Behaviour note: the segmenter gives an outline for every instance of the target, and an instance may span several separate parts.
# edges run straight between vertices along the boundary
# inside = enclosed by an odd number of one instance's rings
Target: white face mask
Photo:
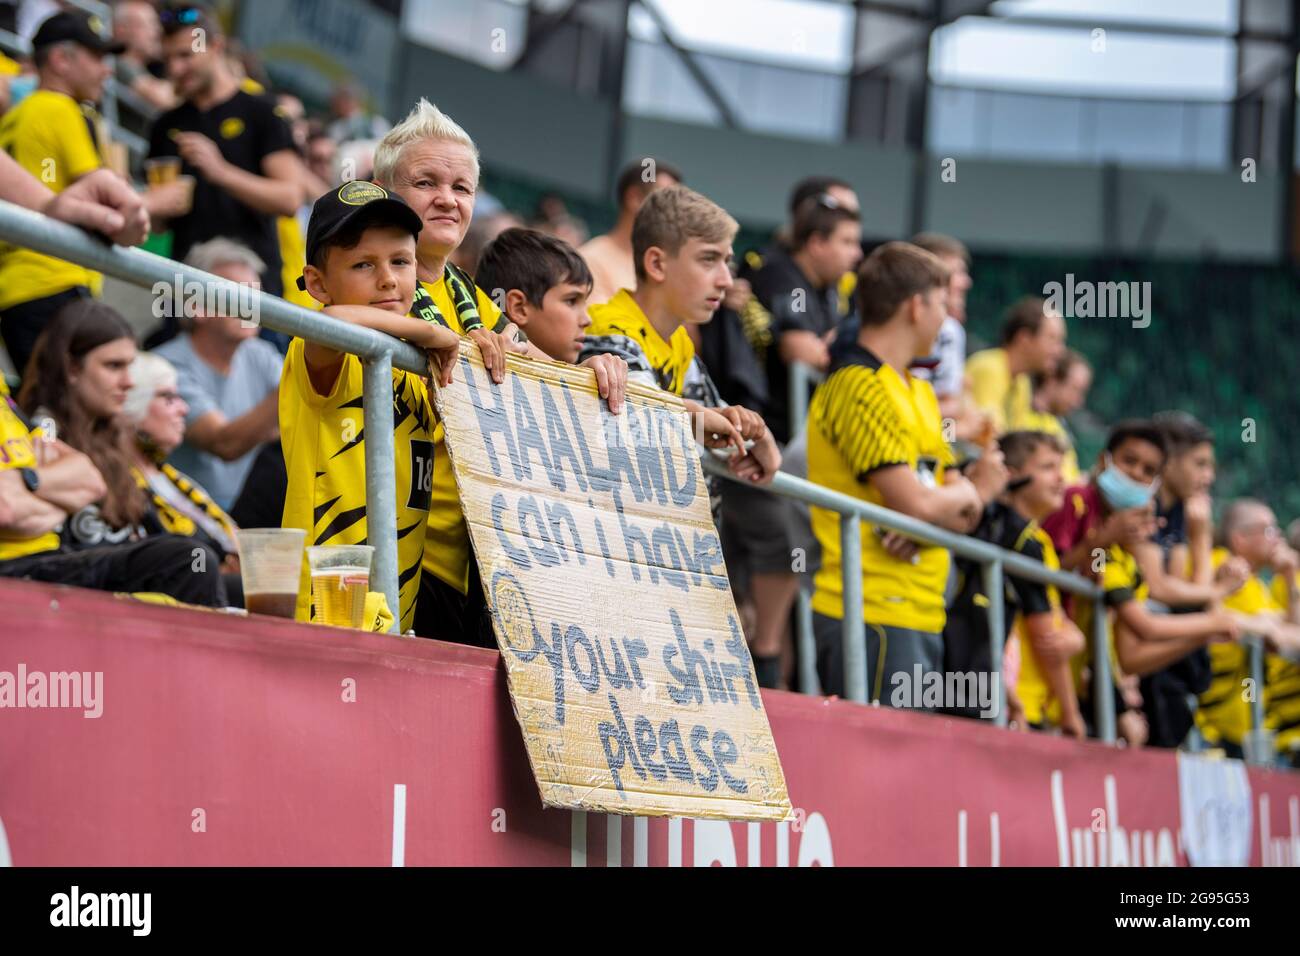
[[[1108,505],[1114,510],[1126,510],[1145,506],[1151,501],[1159,486],[1159,478],[1155,479],[1149,486],[1133,480],[1116,466],[1109,452],[1105,457],[1106,466],[1097,479],[1097,485]]]

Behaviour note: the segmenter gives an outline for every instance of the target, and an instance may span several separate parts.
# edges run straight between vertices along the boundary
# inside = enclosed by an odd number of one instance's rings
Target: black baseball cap
[[[371,182],[358,180],[348,182],[322,195],[314,203],[308,224],[305,253],[306,262],[311,263],[315,260],[320,249],[343,229],[359,221],[367,225],[391,225],[409,230],[417,238],[423,227],[423,222],[402,198]],[[305,291],[305,278],[300,276],[297,282],[299,289]]]
[[[31,41],[33,50],[38,50],[62,42],[74,42],[96,53],[117,55],[126,49],[125,43],[113,40],[107,33],[105,25],[100,17],[77,10],[56,12],[42,22]]]

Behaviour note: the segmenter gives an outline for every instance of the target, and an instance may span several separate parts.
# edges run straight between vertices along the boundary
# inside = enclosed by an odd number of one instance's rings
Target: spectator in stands
[[[1004,665],[1003,676],[1020,707],[1020,718],[1032,728],[1058,727],[1068,736],[1082,738],[1086,732],[1077,694],[1075,664],[1085,648],[1084,636],[1063,611],[1057,588],[1009,574],[1004,620],[1012,641],[1018,642],[1020,666],[1018,675],[1012,675]],[[1008,472],[1007,489],[1002,498],[986,506],[973,536],[1007,550],[1015,551],[1052,569],[1060,568],[1055,549],[1039,523],[1062,506],[1064,486],[1061,470],[1062,446],[1054,436],[1042,432],[1018,431],[1004,434],[999,443]],[[958,558],[958,595],[949,607],[944,634],[946,672],[981,673],[991,670],[987,602],[979,563]],[[965,716],[992,716],[973,712],[967,706]]]
[[[1025,296],[1010,307],[1001,329],[999,346],[975,353],[966,362],[966,376],[972,400],[977,409],[990,417],[998,435],[1028,421],[1032,408],[1032,391],[1031,376],[1046,373],[1060,360],[1065,350],[1066,328],[1063,316],[1049,309],[1045,300],[1039,297]]]
[[[937,256],[950,271],[950,282],[948,292],[948,313],[937,337],[934,354],[916,369],[917,376],[930,382],[935,391],[943,418],[953,422],[953,435],[956,440],[979,443],[987,424],[987,419],[965,397],[966,334],[965,330],[967,293],[973,284],[970,274],[971,258],[966,246],[957,239],[938,233],[920,233],[911,242]],[[1023,428],[1033,428],[1026,423]]]
[[[115,59],[116,78],[121,85],[129,89],[155,110],[167,110],[176,105],[175,91],[165,76],[161,44],[162,32],[161,23],[156,8],[146,0],[122,0],[115,5],[113,13],[113,37],[126,47]]]
[[[807,198],[796,212],[789,253],[782,251],[767,257],[762,268],[753,274],[752,283],[757,298],[772,316],[771,327],[773,346],[767,352],[768,403],[763,413],[769,427],[780,442],[789,441],[789,365],[797,361],[824,374],[830,364],[830,348],[839,322],[838,285],[841,276],[853,270],[862,258],[860,221],[856,208],[845,207],[827,192]]]
[[[680,396],[688,412],[699,417],[699,427],[708,444],[718,447],[732,445],[736,452],[728,462],[737,475],[756,482],[769,481],[779,467],[780,452],[757,412],[723,404],[695,350],[685,324],[709,322],[733,281],[728,264],[737,224],[725,211],[698,193],[679,185],[653,192],[641,206],[632,229],[636,282],[634,289],[622,289],[608,302],[590,307],[591,322],[580,353],[583,361],[599,354],[615,355],[627,362],[629,378]],[[755,442],[748,452],[743,445],[746,440]]]
[[[807,427],[808,479],[825,487],[948,529],[966,532],[974,528],[984,507],[1003,491],[1007,475],[999,450],[990,447],[963,477],[951,468],[953,456],[944,437],[937,403],[931,386],[909,374],[912,361],[929,354],[946,313],[947,270],[934,255],[908,243],[890,242],[875,249],[859,270],[857,288],[860,331],[851,346],[833,354],[828,377],[813,396]],[[944,593],[949,571],[949,552],[868,525],[862,528],[863,608],[843,607],[839,515],[814,507],[811,521],[823,555],[812,598],[819,676],[825,693],[844,694],[841,622],[845,613],[862,613],[865,620],[870,699],[889,703],[894,674],[941,673],[943,668]]]
[[[132,383],[123,406],[122,417],[136,432],[130,455],[134,474],[149,500],[150,506],[143,522],[148,534],[174,534],[200,542],[210,548],[221,561],[231,605],[242,606],[242,583],[239,576],[237,526],[200,484],[165,461],[184,436],[187,405],[178,388],[177,372],[168,361],[155,353],[138,353],[130,368]]]
[[[211,314],[201,305],[192,316],[181,318],[182,332],[155,351],[178,371],[180,393],[188,409],[184,441],[175,451],[173,464],[210,492],[219,507],[229,509],[238,497],[259,446],[278,439],[277,398],[283,360],[275,346],[257,337],[257,326],[234,315]],[[185,264],[247,287],[257,288],[263,263],[250,249],[221,237],[192,247]]]
[[[1166,462],[1164,433],[1151,421],[1130,420],[1117,424],[1111,431],[1097,465],[1096,477],[1087,485],[1067,488],[1063,507],[1043,523],[1066,569],[1097,577],[1105,590],[1118,680],[1126,675],[1139,678],[1156,672],[1215,640],[1235,640],[1239,631],[1235,616],[1218,608],[1176,615],[1155,613],[1147,606],[1148,588],[1135,557],[1156,530],[1153,503],[1155,483]],[[1091,604],[1077,602],[1073,613],[1083,632],[1091,633]],[[1128,709],[1140,720],[1136,692],[1117,706],[1117,713]]]
[[[1059,361],[1047,372],[1034,378],[1030,413],[1021,417],[1017,427],[1044,431],[1057,437],[1066,450],[1061,470],[1068,484],[1077,484],[1082,476],[1078,463],[1074,440],[1066,419],[1084,406],[1093,378],[1092,368],[1085,357],[1075,350],[1067,349]]]
[[[0,118],[0,148],[57,193],[104,165],[102,136],[97,115],[82,103],[98,102],[109,70],[104,57],[121,51],[122,45],[105,38],[91,24],[98,21],[83,12],[58,12],[43,22],[33,38],[33,54],[39,77],[39,88]],[[40,332],[63,306],[99,292],[102,277],[89,269],[18,246],[0,246],[0,330],[15,368],[24,369]]]
[[[1271,508],[1256,499],[1242,498],[1231,502],[1224,511],[1219,534],[1222,546],[1213,552],[1216,566],[1234,557],[1246,562],[1251,573],[1243,586],[1223,600],[1223,607],[1249,617],[1242,629],[1268,638],[1279,623],[1300,623],[1300,605],[1293,600],[1298,559],[1281,534]],[[1236,643],[1215,643],[1208,646],[1213,679],[1199,699],[1196,722],[1207,742],[1222,747],[1230,756],[1241,757],[1243,743],[1250,726],[1250,702],[1242,689],[1251,678],[1248,649]],[[1287,754],[1300,739],[1300,666],[1270,653],[1265,661],[1265,685],[1261,691],[1265,705],[1265,726],[1277,733],[1276,745]],[[1269,588],[1258,575],[1268,569],[1274,573],[1274,591]]]
[[[314,130],[309,133],[305,148],[306,164],[309,170],[327,188],[340,182],[339,171],[336,164],[338,151],[337,143],[323,130]],[[309,215],[311,203],[304,203]]]
[[[647,197],[655,190],[682,183],[682,176],[676,167],[656,159],[648,158],[628,165],[620,173],[616,181],[615,196],[618,207],[617,220],[611,230],[584,243],[578,250],[587,262],[594,279],[591,302],[596,305],[609,301],[619,290],[635,288],[638,277],[638,269],[633,260],[632,229],[638,212]]]
[[[1236,591],[1248,578],[1251,569],[1243,559],[1230,557],[1215,564],[1212,557],[1213,533],[1209,492],[1216,474],[1212,433],[1200,423],[1185,413],[1160,413],[1154,420],[1163,434],[1168,454],[1154,500],[1156,528],[1150,540],[1136,544],[1134,555],[1139,571],[1148,584],[1152,610],[1165,606],[1175,613],[1200,609]],[[1187,699],[1206,690],[1211,678],[1210,652],[1200,647],[1172,664],[1141,679],[1140,688],[1152,746],[1178,747],[1193,724],[1194,716]]]
[[[163,48],[168,75],[183,103],[160,116],[151,130],[149,157],[181,156],[183,172],[196,178],[192,203],[186,208],[189,195],[184,183],[166,184],[146,193],[146,201],[153,216],[169,220],[173,235],[172,257],[182,260],[196,244],[220,236],[238,241],[252,249],[263,262],[262,288],[274,295],[283,294],[276,216],[294,216],[302,200],[300,162],[294,151],[290,130],[267,99],[242,91],[227,61],[225,38],[214,16],[202,6],[188,5],[163,8]],[[196,51],[193,31],[205,30],[205,46]]]
[[[326,316],[399,336],[430,352],[446,385],[458,350],[459,336],[444,325],[408,315],[418,287],[416,241],[425,223],[398,197],[371,183],[350,182],[326,194],[316,201],[308,231],[304,286],[321,305]],[[283,527],[304,529],[311,544],[359,544],[367,539],[364,429],[361,416],[362,363],[358,356],[294,338],[283,368],[279,404],[288,481]],[[438,426],[425,378],[396,368],[393,372],[393,395],[396,406],[394,446],[397,489],[399,608],[392,609],[404,633],[414,626],[429,515],[429,473],[434,445],[432,429]],[[305,569],[297,613],[298,620],[310,620],[309,589]],[[458,634],[444,630],[452,622],[434,619],[437,629],[425,634],[454,639]]]
[[[67,305],[44,330],[25,370],[17,403],[46,433],[89,455],[106,483],[104,498],[80,509],[63,528],[63,546],[72,549],[119,543],[143,536],[142,523],[147,504],[131,475],[129,455],[130,437],[118,419],[131,382],[128,369],[137,352],[133,332],[117,311],[98,301],[86,300]]]
[[[130,329],[116,312],[98,302],[72,303],[53,320],[38,341],[19,399],[39,408],[37,426],[9,399],[0,413],[7,453],[0,465],[0,575],[110,590],[161,592],[194,604],[223,607],[227,600],[216,554],[192,540],[171,535],[149,537],[141,524],[149,505],[132,475],[128,433],[116,422],[130,385],[129,367],[136,351]],[[196,561],[196,546],[206,560]]]
[[[388,133],[375,151],[374,181],[403,198],[424,224],[417,241],[416,262],[418,280],[411,314],[470,338],[479,346],[491,378],[499,382],[504,377],[505,349],[514,347],[509,324],[491,298],[449,259],[464,241],[473,216],[479,177],[478,150],[465,130],[423,98],[406,118]],[[443,429],[439,422],[432,432],[433,488],[428,510],[428,530],[415,626],[417,633],[472,637],[484,646],[495,647],[490,620],[471,556],[469,539],[455,481],[443,443]]]
[[[351,81],[337,85],[331,97],[330,104],[333,118],[328,128],[329,134],[334,141],[341,143],[353,140],[380,140],[391,130],[391,124],[383,117],[368,110],[365,105],[361,91]]]
[[[861,230],[856,207],[847,207],[827,192],[807,197],[796,211],[790,249],[774,251],[751,278],[760,303],[770,314],[771,345],[765,350],[767,401],[761,406],[766,425],[781,446],[792,436],[789,365],[797,361],[824,374],[830,363],[830,348],[839,324],[839,282],[861,259]],[[755,628],[751,643],[756,662],[778,659],[789,640],[789,619],[798,588],[793,556],[798,545],[797,513],[791,500],[740,486],[727,489],[722,498],[721,532],[728,557],[728,567],[745,586],[741,597],[753,601]]]

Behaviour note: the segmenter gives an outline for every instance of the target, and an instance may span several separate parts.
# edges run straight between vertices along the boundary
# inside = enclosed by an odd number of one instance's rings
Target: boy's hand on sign
[[[616,415],[621,413],[626,392],[628,369],[626,361],[617,356],[607,353],[594,355],[579,364],[593,370],[595,375],[598,393],[607,403],[611,413]]]
[[[734,456],[729,463],[732,472],[744,480],[763,485],[770,483],[779,470],[781,462],[781,453],[770,433],[766,434],[763,438],[753,443],[746,454],[742,456]]]
[[[743,437],[738,429],[723,415],[718,410],[700,406],[695,410],[696,420],[697,438],[705,447],[714,448],[734,447],[738,456],[743,457],[746,453]]]
[[[468,337],[479,347],[484,365],[493,381],[497,384],[504,382],[505,368],[505,345],[502,337],[482,327],[474,329],[468,333]]]
[[[737,405],[731,405],[717,410],[738,429],[744,439],[748,441],[760,441],[767,433],[767,427],[759,414]]]

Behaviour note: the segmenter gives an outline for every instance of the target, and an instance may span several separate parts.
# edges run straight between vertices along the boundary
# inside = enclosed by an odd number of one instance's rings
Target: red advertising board
[[[1165,751],[1124,752],[1095,744],[1003,731],[971,722],[778,693],[764,695],[796,814],[794,822],[753,824],[615,817],[541,809],[496,653],[453,645],[148,605],[84,591],[4,581],[0,594],[6,613],[0,637],[0,861],[17,865],[766,865],[1185,865],[1177,759]],[[1251,864],[1294,865],[1300,861],[1300,774],[1250,770],[1248,802]]]

